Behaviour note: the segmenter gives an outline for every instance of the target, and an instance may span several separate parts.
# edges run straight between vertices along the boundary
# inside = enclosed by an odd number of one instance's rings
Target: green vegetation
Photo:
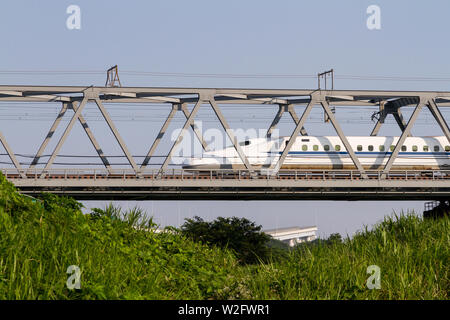
[[[448,247],[450,243],[450,219],[424,220],[412,214],[398,216],[387,217],[370,231],[366,229],[352,238],[341,241],[335,237],[330,240],[321,241],[311,244],[303,244],[291,252],[290,257],[281,263],[256,267],[247,284],[253,298],[258,299],[448,299],[450,290],[450,253]],[[381,272],[381,289],[368,290],[366,282],[370,274],[366,274],[368,265],[378,265]]]
[[[215,246],[231,250],[242,264],[247,264],[256,263],[260,260],[267,261],[270,253],[269,248],[266,244],[270,239],[270,236],[261,231],[261,227],[245,218],[236,218],[238,217],[226,218],[220,217],[211,222],[207,222],[197,216],[192,219],[187,219],[181,228],[181,233],[196,241]]]
[[[232,238],[214,244],[204,239],[192,240],[195,236],[185,236],[182,231],[172,228],[162,233],[155,233],[155,224],[139,208],[123,211],[111,205],[103,209],[95,209],[89,214],[83,214],[79,203],[69,198],[45,194],[37,201],[19,194],[11,184],[0,174],[0,299],[448,299],[450,288],[449,268],[450,218],[422,220],[412,214],[390,217],[372,229],[362,231],[351,239],[342,239],[337,236],[288,249],[277,241],[269,240],[265,244],[269,251],[276,249],[279,254],[255,261],[250,248],[245,255],[239,251],[244,240],[233,249],[222,244],[232,242]],[[378,265],[381,271],[381,289],[369,290],[366,286],[368,265]],[[81,268],[81,289],[69,290],[66,285],[69,276],[66,272],[72,264]],[[235,227],[244,225],[246,229],[259,234],[258,226],[243,220],[223,219],[221,230],[230,228],[229,223],[235,222]]]
[[[91,215],[85,215],[80,211],[81,205],[72,199],[45,194],[42,198],[44,205],[34,202],[30,198],[22,196],[16,192],[14,186],[0,176],[0,299],[180,299],[184,298],[197,299],[220,298],[223,290],[232,280],[229,276],[236,267],[237,261],[230,252],[208,247],[189,240],[179,235],[168,233],[156,234],[150,230],[154,225],[151,220],[146,220],[140,211],[136,209],[123,213],[118,209],[111,206],[103,210],[96,209]],[[70,274],[65,273],[70,265],[78,265],[81,270],[81,290],[68,290],[65,284]]]

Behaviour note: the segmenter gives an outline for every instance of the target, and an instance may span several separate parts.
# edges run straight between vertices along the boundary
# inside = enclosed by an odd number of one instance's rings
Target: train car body
[[[352,159],[338,136],[298,136],[292,146],[286,158],[281,169],[318,169],[322,170],[337,169],[355,169]],[[399,153],[392,166],[392,170],[429,170],[450,169],[450,144],[445,136],[432,136],[430,137],[407,137]],[[391,136],[352,136],[346,137],[364,169],[375,170],[382,169],[391,155],[399,138]],[[252,166],[256,168],[265,168],[275,165],[279,159],[290,137],[281,137],[277,139],[256,138],[241,142],[240,145]],[[246,169],[234,147],[231,146],[220,150],[205,152],[200,156],[187,159],[184,163],[183,168],[188,169]]]

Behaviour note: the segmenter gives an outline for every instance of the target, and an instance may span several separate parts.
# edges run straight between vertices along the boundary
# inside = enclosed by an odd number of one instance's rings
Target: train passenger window
[[[330,150],[330,146],[328,145],[324,145],[324,149],[325,151],[329,151]]]
[[[429,147],[425,145],[423,147],[423,151],[426,152],[428,152],[429,151]]]
[[[393,152],[395,148],[395,145],[391,145],[390,147],[390,151]]]
[[[319,150],[319,146],[317,145],[313,145],[313,149],[314,151],[318,151]]]
[[[368,151],[373,151],[374,149],[373,145],[369,145],[368,147]]]
[[[406,150],[407,152],[407,146],[403,145],[401,148],[401,151],[405,152]]]
[[[379,147],[379,151],[384,152],[385,150],[385,146],[384,145],[380,145]]]
[[[308,146],[306,145],[302,145],[302,151],[307,151],[308,150]]]
[[[439,152],[440,151],[440,147],[438,146],[434,146],[434,152]]]
[[[341,146],[339,145],[335,145],[335,151],[340,151],[341,150]]]
[[[362,151],[363,148],[362,145],[357,145],[357,151]]]
[[[412,146],[412,151],[415,152],[419,151],[418,150],[418,147],[415,145]]]
[[[246,146],[250,145],[251,142],[247,140],[247,141],[240,142],[239,145],[242,146]]]
[[[445,150],[446,152],[450,152],[450,146],[446,145],[448,146],[445,146]]]

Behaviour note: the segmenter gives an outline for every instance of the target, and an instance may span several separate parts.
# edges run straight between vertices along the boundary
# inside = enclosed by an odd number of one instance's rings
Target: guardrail
[[[1,172],[8,179],[20,180],[41,179],[62,179],[66,180],[77,179],[120,179],[124,180],[133,179],[200,179],[219,180],[231,179],[236,180],[251,179],[282,180],[280,179],[307,180],[377,180],[450,180],[450,170],[391,170],[387,172],[380,170],[370,170],[364,171],[368,178],[364,178],[362,172],[355,170],[281,170],[274,174],[269,170],[260,170],[253,173],[247,170],[219,169],[215,170],[173,169],[169,169],[162,171],[155,169],[147,169],[143,170],[137,174],[131,169],[113,169],[109,171],[105,169],[100,169],[53,169],[49,170],[37,169],[20,170],[14,169],[2,169]]]

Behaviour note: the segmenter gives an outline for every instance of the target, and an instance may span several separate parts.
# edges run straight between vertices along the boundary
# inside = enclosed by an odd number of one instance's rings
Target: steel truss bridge
[[[450,170],[418,171],[394,171],[392,166],[422,109],[428,108],[450,143],[450,131],[448,125],[440,111],[442,107],[450,107],[450,92],[413,91],[331,90],[173,88],[138,87],[24,86],[0,86],[0,101],[45,102],[61,104],[61,109],[28,167],[23,167],[0,131],[0,140],[15,168],[0,168],[5,176],[24,193],[32,195],[43,191],[69,195],[79,199],[226,199],[249,200],[301,199],[369,200],[373,199],[422,200],[446,200],[450,198]],[[278,161],[266,174],[253,167],[240,146],[221,109],[233,105],[270,105],[279,109],[266,133],[269,138],[285,112],[289,113],[295,124],[295,128]],[[199,108],[211,107],[219,122],[232,142],[244,166],[245,170],[207,170],[197,171],[168,168],[175,150],[181,142],[187,129],[192,129],[205,150],[210,150],[194,120]],[[387,116],[392,114],[403,133],[382,170],[374,171],[364,169],[342,130],[331,106],[335,108],[342,106],[357,108],[371,106],[378,107],[377,121],[370,135],[377,135]],[[354,164],[356,170],[280,170],[297,136],[307,134],[304,126],[313,107],[321,107],[341,140]],[[137,165],[103,103],[139,103],[168,105],[168,116],[142,163]],[[104,169],[59,169],[54,167],[54,161],[76,122],[80,123],[102,162]],[[82,115],[82,111],[88,103],[95,103],[132,169],[119,169],[113,168]],[[174,116],[177,111],[183,112],[186,120],[178,137],[169,150],[160,168],[155,170],[147,167]],[[36,167],[65,114],[69,109],[73,113],[72,117],[43,168]],[[413,105],[414,110],[407,123],[403,118],[400,108]],[[294,108],[298,104],[306,107],[299,117]],[[188,105],[194,105],[189,112]]]

